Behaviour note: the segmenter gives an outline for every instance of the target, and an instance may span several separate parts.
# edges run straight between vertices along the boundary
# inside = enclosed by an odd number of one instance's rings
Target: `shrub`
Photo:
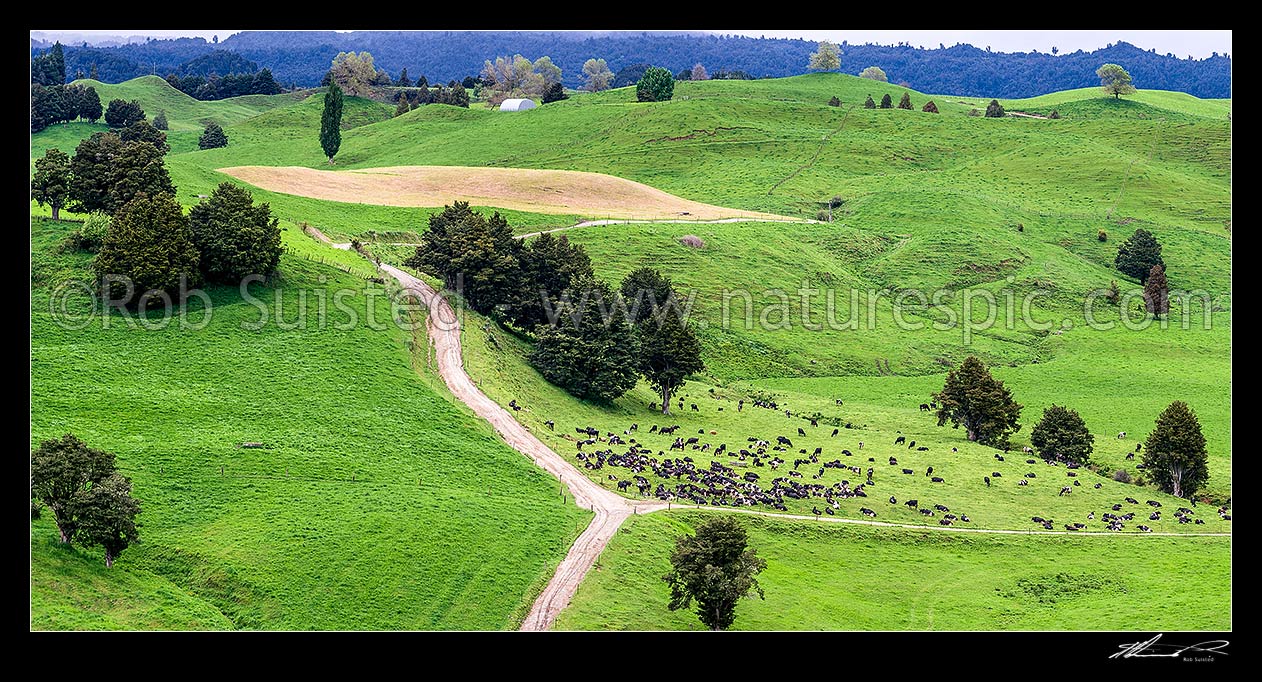
[[[669,101],[673,97],[674,78],[669,70],[659,67],[649,67],[636,84],[636,91],[637,101],[644,102]]]
[[[905,110],[913,110],[909,94],[905,92],[900,100],[897,108]]]
[[[74,250],[95,252],[99,250],[104,242],[111,220],[109,216],[103,213],[91,213],[85,220],[82,226],[71,234],[67,241],[74,240]]]
[[[864,109],[875,109],[876,105],[874,101],[870,95],[868,95],[866,100],[864,104]]]
[[[198,142],[199,149],[205,150],[215,148],[220,148],[228,146],[228,138],[220,126],[214,122],[209,122],[206,127]]]
[[[816,220],[823,222],[828,222],[831,220],[831,216],[830,212],[826,209],[820,209],[817,213]]]
[[[987,106],[985,114],[986,117],[1003,117],[1005,114],[1003,107],[999,104],[997,100],[993,99]]]
[[[1022,232],[1024,231],[1024,227],[1023,223],[1018,223],[1016,227],[1018,232]]]
[[[1112,280],[1105,295],[1106,299],[1112,304],[1117,305],[1120,299],[1120,289],[1116,281]]]
[[[879,108],[884,109],[889,109],[893,108],[892,98],[887,92],[882,98],[880,103]]]
[[[111,282],[108,294],[113,301],[136,302],[146,291],[159,290],[180,296],[182,285],[190,289],[201,284],[198,249],[194,245],[188,219],[177,201],[169,194],[148,195],[141,193],[121,208],[115,217],[93,266],[97,276],[114,275],[128,277],[133,285],[130,297],[126,295],[126,284]],[[152,299],[153,304],[161,299]]]
[[[975,117],[982,115],[977,108],[971,108],[967,113],[968,116]]]
[[[833,96],[828,103],[829,106],[838,107],[842,104],[839,98],[835,96]]]
[[[280,231],[277,218],[272,217],[268,203],[254,205],[251,192],[231,182],[222,182],[212,193],[209,199],[191,207],[188,216],[193,240],[199,251],[200,268],[207,281],[237,284],[247,275],[256,274],[269,277],[277,269],[282,251]]]
[[[678,239],[682,245],[692,248],[702,248],[705,246],[704,242],[700,237],[693,235],[686,235]]]
[[[1131,483],[1131,477],[1128,471],[1124,469],[1119,469],[1114,472],[1112,477],[1114,481],[1125,483]]]
[[[1097,237],[1098,241],[1103,242],[1107,242],[1108,236],[1106,230],[1098,230]]]
[[[922,109],[922,112],[933,113],[940,113],[934,102],[931,100],[926,103]]]
[[[1061,118],[1057,110],[1054,110],[1049,114],[1048,118],[1051,119],[1059,119]]]

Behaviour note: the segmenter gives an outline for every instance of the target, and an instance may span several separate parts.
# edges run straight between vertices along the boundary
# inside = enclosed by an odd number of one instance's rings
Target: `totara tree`
[[[407,68],[403,67],[398,78],[393,84],[399,87],[407,88],[412,86],[412,81],[408,75]]]
[[[881,82],[889,82],[886,74],[880,67],[874,66],[869,66],[862,70],[858,75],[860,78],[864,78],[874,80]]]
[[[700,343],[679,305],[678,297],[673,291],[665,301],[652,308],[648,317],[641,320],[637,326],[639,341],[639,358],[638,363],[640,371],[662,398],[662,413],[668,415],[671,396],[683,385],[687,376],[704,370],[705,366],[701,356]]]
[[[834,43],[827,41],[819,41],[817,45],[817,50],[810,55],[808,62],[808,68],[817,71],[835,71],[841,68],[841,52],[838,47]]]
[[[1116,99],[1125,94],[1132,94],[1137,91],[1132,84],[1131,76],[1124,68],[1119,65],[1111,63],[1107,63],[1097,68],[1096,75],[1100,78],[1102,89],[1106,94],[1113,95]]]
[[[985,113],[985,117],[990,117],[995,118],[1004,117],[1005,113],[1004,109],[997,100],[993,99],[987,106]]]
[[[1162,246],[1149,231],[1140,228],[1120,244],[1115,259],[1115,266],[1118,271],[1141,282],[1145,282],[1154,265],[1165,266],[1161,255]]]
[[[922,107],[922,112],[933,113],[940,113],[934,102],[930,100]]]
[[[675,548],[670,557],[672,570],[661,578],[670,585],[671,597],[668,608],[673,611],[689,607],[695,600],[698,619],[712,631],[725,630],[732,625],[739,600],[755,592],[761,600],[765,597],[756,577],[768,565],[748,543],[747,534],[743,526],[731,516],[718,516],[707,520],[698,527],[695,535],[683,535],[676,538]]]
[[[224,181],[212,192],[210,198],[190,208],[188,217],[192,239],[199,253],[199,265],[206,282],[236,284],[250,274],[269,276],[276,272],[283,249],[278,219],[273,217],[268,203],[254,204],[252,194],[247,190],[231,182]]]
[[[702,64],[698,63],[691,68],[690,75],[690,80],[695,81],[701,81],[708,80],[709,76],[706,70]]]
[[[145,119],[146,115],[137,100],[127,101],[120,99],[115,99],[110,101],[104,115],[105,123],[112,129],[126,128],[137,121]]]
[[[883,96],[880,102],[879,109],[889,109],[893,108],[892,97],[887,93],[883,95]]]
[[[115,471],[115,456],[111,453],[90,448],[80,439],[72,434],[66,434],[60,439],[43,440],[31,454],[31,497],[49,508],[59,529],[61,543],[71,544],[80,525],[75,502],[76,496],[86,488],[105,479]]]
[[[119,131],[119,137],[124,142],[140,141],[150,143],[164,156],[170,149],[166,134],[144,119],[140,120]]]
[[[159,110],[153,120],[152,125],[155,129],[162,131],[167,131],[169,128],[169,123],[166,116],[165,110]]]
[[[1164,268],[1160,263],[1152,267],[1146,280],[1143,292],[1146,311],[1159,318],[1169,313],[1169,295],[1166,276]]]
[[[256,72],[252,79],[250,86],[250,94],[270,95],[279,94],[284,90],[276,80],[270,68],[265,67]]]
[[[405,96],[401,95],[398,99],[394,116],[397,117],[409,112],[411,109],[408,98]]]
[[[1190,500],[1209,478],[1206,442],[1196,415],[1184,401],[1174,401],[1157,418],[1155,427],[1146,440],[1141,460],[1145,471],[1159,490]]]
[[[70,201],[72,210],[83,213],[100,210],[112,213],[141,192],[152,194],[164,193],[173,194],[175,190],[163,161],[163,153],[152,144],[139,140],[124,142],[113,132],[99,132],[80,142],[71,161]]]
[[[122,551],[139,540],[135,518],[141,511],[139,503],[131,494],[132,490],[131,480],[115,472],[86,488],[78,491],[72,503],[78,525],[74,536],[86,546],[100,546],[104,549],[106,568],[112,568],[115,560]]]
[[[876,109],[876,104],[870,95],[868,95],[864,104],[864,109]]]
[[[103,114],[103,109],[98,92],[93,86],[89,86],[84,89],[84,93],[79,103],[80,107],[78,113],[79,117],[94,123],[101,119]]]
[[[590,258],[585,249],[579,244],[571,243],[565,234],[558,237],[546,232],[531,241],[519,254],[523,280],[523,287],[519,300],[514,303],[510,316],[514,324],[524,329],[531,329],[536,325],[550,322],[550,314],[554,315],[562,294],[581,278],[594,276]]]
[[[209,149],[220,148],[228,146],[228,138],[226,134],[218,123],[211,121],[206,126],[203,132],[199,137],[198,142],[199,149],[205,150]]]
[[[897,108],[905,110],[912,110],[913,108],[910,98],[910,94],[905,91],[897,107]]]
[[[590,92],[598,92],[609,89],[614,76],[604,59],[591,58],[585,61],[582,68],[583,89]]]
[[[41,207],[47,205],[51,208],[53,220],[59,220],[60,209],[65,206],[69,198],[71,179],[71,166],[69,156],[55,148],[49,148],[43,156],[35,161],[35,170],[31,182],[32,197]]]
[[[505,219],[497,211],[490,218],[470,209],[467,202],[456,201],[441,212],[430,216],[428,228],[414,254],[404,261],[404,265],[417,268],[441,277],[446,289],[461,293],[466,304],[478,313],[489,314],[501,305],[511,306],[520,300],[522,291],[521,242],[515,239]]]
[[[612,401],[634,387],[638,379],[636,360],[638,347],[636,335],[625,314],[625,307],[619,295],[605,282],[589,275],[580,275],[562,296],[556,308],[555,321],[537,326],[535,350],[530,354],[530,362],[547,380],[579,398],[603,402]]]
[[[649,67],[636,84],[636,94],[638,102],[651,102],[668,101],[673,97],[674,79],[669,70],[658,67]]]
[[[119,209],[112,222],[99,254],[93,263],[94,272],[106,288],[102,293],[107,294],[110,300],[128,304],[138,302],[147,291],[160,291],[177,295],[201,283],[199,254],[193,240],[188,220],[177,201],[169,194],[152,195],[141,193]],[[107,276],[113,278],[122,277],[127,281],[106,281]]]
[[[320,141],[324,152],[331,166],[334,162],[334,157],[340,148],[341,137],[340,132],[344,97],[341,89],[335,82],[328,86],[325,96],[321,120]]]
[[[542,103],[545,104],[563,100],[568,98],[561,83],[558,82],[551,85],[547,91],[543,94]]]
[[[1044,410],[1043,418],[1031,430],[1031,444],[1044,460],[1087,464],[1093,449],[1094,438],[1077,412],[1071,409],[1053,404]]]
[[[461,82],[457,82],[451,88],[448,95],[448,104],[459,107],[469,108],[470,100],[468,92]]]
[[[648,267],[641,267],[628,274],[621,283],[620,292],[629,309],[629,314],[632,322],[638,325],[651,317],[658,308],[668,304],[668,297],[676,296],[671,279],[661,274],[658,270]]]
[[[837,107],[841,107],[841,100],[836,96],[832,96],[828,102],[829,106]]]
[[[1008,434],[1020,430],[1018,420],[1023,406],[1013,400],[1011,393],[1002,382],[994,379],[983,363],[974,356],[969,356],[959,367],[949,372],[942,390],[932,396],[940,406],[937,414],[939,427],[951,420],[955,428],[965,427],[968,440],[995,446],[1005,444]]]
[[[329,72],[332,83],[336,84],[340,89],[351,96],[365,97],[371,95],[373,85],[378,78],[372,55],[364,50],[358,53],[352,52],[339,52],[334,58]]]

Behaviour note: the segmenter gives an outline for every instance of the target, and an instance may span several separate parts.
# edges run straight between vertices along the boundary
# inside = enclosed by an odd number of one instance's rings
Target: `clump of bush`
[[[823,222],[831,222],[831,215],[829,210],[825,209],[820,209],[817,213],[816,220]]]
[[[1024,227],[1023,223],[1018,223],[1016,227],[1016,228],[1018,232],[1022,232],[1024,231]]]
[[[705,245],[704,241],[699,237],[695,235],[686,235],[678,239],[682,245],[692,248],[703,248]]]
[[[973,117],[977,117],[981,115],[978,109],[972,107],[967,113],[967,115]]]
[[[1097,237],[1098,241],[1103,242],[1107,242],[1108,236],[1106,230],[1098,230]]]
[[[871,96],[872,95],[868,95],[866,100],[864,104],[864,109],[875,109],[876,105]]]
[[[922,107],[922,112],[933,113],[940,113],[934,102],[930,100]]]
[[[893,104],[891,96],[887,92],[882,98],[880,103],[879,108],[884,109],[889,109],[893,108]]]
[[[81,227],[71,232],[67,237],[63,245],[63,251],[77,251],[98,252],[103,244],[112,219],[104,213],[90,213]]]
[[[1059,111],[1054,110],[1049,114],[1048,118],[1051,119],[1059,119],[1061,118],[1058,112]]]
[[[1119,469],[1114,472],[1112,477],[1114,481],[1125,483],[1130,483],[1132,479],[1128,471],[1124,469]]]
[[[1003,117],[1005,114],[1003,107],[999,104],[997,100],[993,99],[987,106],[985,114],[986,117]]]
[[[829,106],[837,107],[841,107],[841,102],[839,98],[835,96],[833,96],[828,103]]]

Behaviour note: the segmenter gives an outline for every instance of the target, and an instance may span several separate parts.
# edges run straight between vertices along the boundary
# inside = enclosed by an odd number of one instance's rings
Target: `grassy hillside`
[[[53,585],[63,576],[85,575],[103,595],[158,589],[156,579],[135,576],[159,576],[195,602],[210,604],[223,615],[203,626],[251,629],[501,629],[521,617],[589,514],[556,500],[554,481],[496,438],[488,426],[443,396],[441,386],[417,377],[405,334],[391,325],[377,332],[367,327],[365,280],[309,259],[317,254],[299,247],[283,258],[280,285],[251,292],[270,307],[271,322],[256,332],[242,326],[260,320],[259,309],[233,289],[212,289],[213,313],[205,330],[145,329],[116,315],[77,331],[59,328],[49,313],[55,283],[85,274],[86,256],[55,252],[69,224],[33,221],[32,442],[73,431],[93,446],[115,452],[143,505],[142,543],[124,553],[113,572],[92,572],[50,559],[32,565],[32,585]],[[33,619],[39,627],[91,627],[130,624],[96,608],[77,587],[72,594],[35,601]],[[315,290],[352,292],[341,301],[361,323],[345,331],[349,313],[326,302],[330,317],[320,327]],[[306,328],[284,329],[275,317],[282,313],[288,327],[298,320],[299,290],[305,289],[309,308]],[[70,621],[50,610],[68,599],[92,613]],[[33,526],[32,542],[43,547],[56,533],[47,523]],[[376,319],[386,321],[390,313],[377,297]],[[174,626],[155,617],[131,625]],[[201,306],[194,302],[189,322],[202,321]],[[263,442],[264,449],[240,449],[245,441]],[[82,310],[83,300],[72,300],[70,310]]]
[[[738,516],[749,531],[750,543],[769,564],[759,578],[766,600],[745,599],[737,607],[736,630],[1188,630],[1231,629],[1230,538],[1171,539],[1154,537],[1132,538],[986,536],[896,531]],[[660,577],[670,570],[669,555],[675,537],[690,531],[708,516],[698,512],[674,512],[630,518],[622,527],[555,627],[562,630],[704,630],[692,610],[668,611],[669,590]]]
[[[150,120],[161,110],[165,110],[171,131],[200,130],[211,120],[223,126],[238,122],[272,109],[292,104],[306,94],[250,95],[211,101],[198,100],[172,87],[162,77],[150,75],[115,84],[104,83],[89,79],[77,79],[74,83],[95,88],[104,108],[112,99],[139,100]]]
[[[1045,114],[1050,112],[1051,108],[1066,104],[1087,101],[1112,101],[1111,105],[1120,109],[1138,103],[1171,112],[1214,119],[1225,119],[1231,111],[1231,99],[1201,99],[1182,92],[1158,90],[1140,90],[1121,99],[1102,96],[1101,88],[1081,88],[1056,92],[1027,99],[1003,100],[1004,106],[1009,109]]]

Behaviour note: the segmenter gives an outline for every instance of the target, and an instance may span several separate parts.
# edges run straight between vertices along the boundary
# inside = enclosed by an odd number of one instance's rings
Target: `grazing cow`
[[[1026,462],[1026,464],[1028,464],[1032,465],[1036,463],[1037,462],[1033,459],[1027,459]]]
[[[1031,448],[1027,446],[1023,446],[1022,451],[1027,454],[1033,454],[1034,450]]]
[[[1142,443],[1137,443],[1136,445],[1135,452],[1140,452],[1140,451],[1142,447]]]
[[[1141,532],[1152,532],[1152,529],[1146,525],[1139,525],[1138,528]]]
[[[919,407],[920,411],[930,411],[930,406],[926,403],[922,403]]]
[[[892,495],[889,499],[889,503],[892,504],[897,504],[897,499],[893,496]]]
[[[1195,524],[1199,525],[1203,525],[1204,524],[1204,520],[1202,519],[1196,519],[1195,522]]]
[[[835,437],[839,433],[839,429],[835,428],[832,433],[831,436],[831,437]]]
[[[830,516],[835,514],[835,513],[832,507],[825,507],[824,511]]]
[[[1134,453],[1130,453],[1124,458],[1127,460],[1133,460],[1134,458]]]
[[[939,504],[935,504],[934,509],[944,512],[950,512],[949,508],[944,505]]]
[[[543,423],[551,430],[554,430],[555,425],[555,421],[549,419]]]
[[[907,475],[913,474],[913,470],[904,468],[902,471],[903,474],[909,474]]]
[[[927,476],[932,474],[933,472],[933,468],[934,467],[930,466],[927,469],[926,474]]]
[[[916,445],[916,441],[912,440],[908,446],[908,449],[912,449]]]
[[[917,508],[918,504],[918,500],[913,499],[907,501],[903,503],[910,508]]]
[[[797,430],[799,434],[799,435],[804,437],[806,435],[803,429],[799,427]]]
[[[1158,508],[1162,507],[1162,505],[1159,501],[1149,500],[1145,502],[1151,506]]]
[[[939,520],[940,525],[946,526],[950,526],[952,522],[949,518],[943,518]]]
[[[868,458],[868,462],[872,463],[873,462],[875,461],[874,458]]]
[[[933,517],[935,513],[930,509],[926,508],[920,508],[919,510],[922,515]]]
[[[1126,432],[1123,431],[1118,433],[1117,438],[1118,439],[1124,439],[1126,436]]]
[[[1018,485],[1021,486],[1027,486],[1029,481],[1023,478],[1018,481]]]
[[[1120,504],[1115,504],[1111,507],[1113,511],[1119,511],[1122,509],[1122,505],[1119,503]]]
[[[971,520],[967,515],[963,514],[960,516],[960,520],[967,523],[971,523]]]
[[[1149,516],[1150,520],[1160,520],[1160,511],[1155,511]]]
[[[689,408],[693,411],[699,411],[698,405],[695,403],[691,403]]]
[[[813,514],[817,517],[818,517],[822,514],[821,510],[817,507],[813,506],[812,511]]]
[[[896,446],[902,444],[906,442],[906,440],[905,436],[898,436],[895,441],[894,444]]]
[[[1036,516],[1032,517],[1031,516],[1031,520],[1036,523],[1043,523],[1046,521],[1042,517]]]
[[[1076,487],[1080,487],[1081,485],[1080,481],[1079,480],[1075,480],[1074,479],[1073,484]]]
[[[931,480],[932,483],[943,483],[944,479],[940,477],[932,477]]]
[[[858,445],[859,449],[862,449],[864,447],[864,443],[861,441],[859,441]]]
[[[1062,488],[1058,496],[1063,496],[1071,494],[1072,488],[1068,486]]]
[[[954,453],[958,453],[958,448],[956,447],[952,447],[952,452]]]
[[[1036,474],[1032,472],[1030,472],[1023,475],[1027,478],[1036,478]]]
[[[1124,498],[1127,503],[1134,504],[1138,504],[1138,501],[1133,498],[1129,497],[1125,497],[1127,498]]]
[[[1094,520],[1095,516],[1094,511],[1093,511],[1088,514],[1087,519],[1090,520]]]
[[[889,460],[889,465],[893,466],[897,466],[897,461],[895,457],[890,457]]]
[[[991,480],[989,476],[984,476],[984,481],[987,487],[990,487],[991,483]]]
[[[842,453],[842,454],[846,456],[852,456],[852,453],[848,450],[843,448]]]
[[[997,478],[1002,477],[1002,473],[995,471],[991,474],[992,477]]]
[[[927,451],[930,449],[926,446],[921,446],[916,449],[919,451]]]
[[[1068,477],[1075,477],[1078,475],[1074,472],[1072,471],[1068,471],[1066,472]]]
[[[1102,484],[1098,482],[1094,484],[1094,488],[1096,489],[1100,489],[1102,486]]]
[[[865,507],[861,507],[860,511],[864,515],[870,517],[876,517],[877,515],[875,511]]]

